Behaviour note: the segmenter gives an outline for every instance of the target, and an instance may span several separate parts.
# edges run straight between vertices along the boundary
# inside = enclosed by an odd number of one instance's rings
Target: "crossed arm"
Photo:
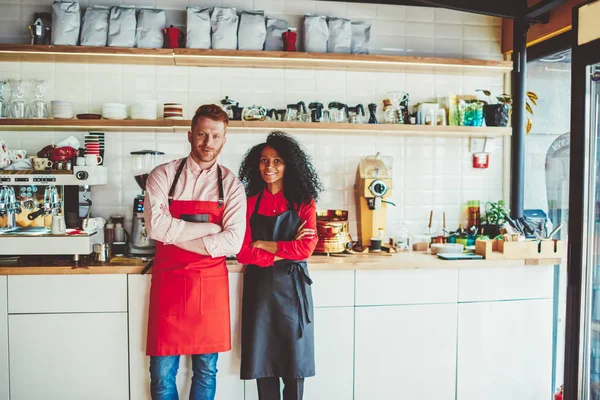
[[[166,174],[164,170],[155,170],[148,178],[146,186],[146,193],[144,215],[149,236],[154,239],[169,245],[174,245],[188,251],[203,255],[208,255],[212,257],[218,257],[236,254],[241,247],[245,226],[246,201],[243,186],[237,181],[226,195],[222,220],[222,226],[212,223],[199,223],[187,222],[172,216],[169,210],[168,201],[168,195],[165,190],[166,186]]]

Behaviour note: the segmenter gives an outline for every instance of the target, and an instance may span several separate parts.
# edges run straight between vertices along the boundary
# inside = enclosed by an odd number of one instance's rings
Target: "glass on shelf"
[[[9,118],[25,118],[26,114],[26,103],[24,99],[25,91],[25,81],[18,79],[8,79],[11,87],[11,98],[8,107],[8,114]]]
[[[482,126],[483,122],[483,107],[484,103],[480,101],[472,101],[466,103],[464,111],[464,126]]]
[[[409,95],[408,93],[400,91],[392,91],[387,93],[391,102],[391,109],[393,114],[391,123],[404,123],[404,109],[406,106],[408,101]]]
[[[43,80],[33,80],[34,88],[34,99],[30,103],[28,109],[28,118],[37,119],[44,119],[49,117],[48,104],[44,98],[45,86]]]

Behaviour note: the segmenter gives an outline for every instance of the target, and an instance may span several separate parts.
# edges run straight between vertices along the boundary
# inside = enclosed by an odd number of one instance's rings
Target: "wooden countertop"
[[[533,265],[552,265],[561,263],[560,259],[503,260],[478,260],[452,261],[442,260],[425,252],[408,252],[391,255],[348,255],[336,256],[316,255],[307,260],[310,271],[368,270],[424,269],[449,268],[499,267]],[[109,263],[101,263],[83,260],[78,267],[73,267],[68,258],[30,257],[22,257],[19,261],[12,264],[0,264],[0,275],[33,275],[56,274],[139,274],[147,263],[147,260],[119,257],[114,259]],[[227,266],[231,272],[243,272],[243,266],[234,260],[227,260]]]

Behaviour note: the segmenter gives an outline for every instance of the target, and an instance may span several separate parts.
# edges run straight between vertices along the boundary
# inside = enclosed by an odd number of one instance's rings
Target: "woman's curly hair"
[[[285,169],[283,183],[283,193],[286,199],[294,204],[308,203],[311,199],[317,201],[319,194],[323,189],[322,185],[308,155],[302,149],[298,142],[292,136],[280,131],[274,131],[268,135],[266,142],[256,145],[249,150],[242,161],[239,172],[239,177],[246,189],[247,196],[251,197],[261,192],[266,185],[260,173],[259,166],[262,150],[268,146],[274,149],[284,161]]]

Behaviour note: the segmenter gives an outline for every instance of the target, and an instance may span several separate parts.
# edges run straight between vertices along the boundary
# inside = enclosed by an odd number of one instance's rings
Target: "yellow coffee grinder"
[[[357,183],[358,211],[360,217],[358,221],[358,230],[360,233],[359,243],[363,249],[370,248],[370,251],[380,251],[382,242],[385,238],[386,216],[387,204],[394,204],[385,200],[392,195],[392,174],[393,158],[390,156],[382,156],[379,152],[374,156],[361,157],[357,175]]]

